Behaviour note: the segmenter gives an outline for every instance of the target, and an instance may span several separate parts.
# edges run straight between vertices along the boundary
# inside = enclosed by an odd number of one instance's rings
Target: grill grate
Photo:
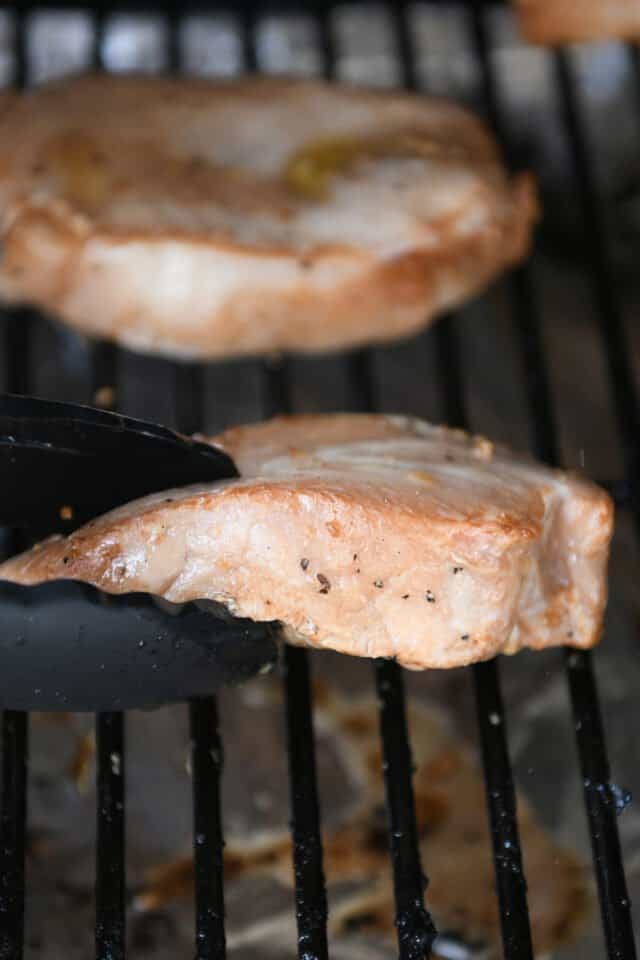
[[[638,402],[615,289],[594,175],[571,67],[565,53],[555,54],[556,79],[589,242],[588,263],[624,450],[628,499],[640,533],[638,437]],[[589,653],[567,652],[565,659],[608,957],[631,960],[636,956],[606,749],[591,658]],[[294,853],[298,955],[306,960],[327,958],[327,917],[315,765],[309,655],[292,647],[285,655],[285,691]],[[430,919],[423,906],[423,881],[415,825],[402,672],[392,662],[375,665],[395,889],[399,957],[414,960],[426,954],[432,935]],[[514,960],[533,956],[498,663],[494,661],[472,669],[502,926],[504,957]],[[203,960],[225,956],[224,905],[220,787],[222,756],[216,700],[212,696],[190,704],[194,829],[196,957]],[[125,810],[124,806],[125,726],[123,714],[111,713],[96,716],[97,770],[96,947],[98,960],[118,960],[125,956]],[[2,795],[0,801],[0,958],[18,960],[23,956],[26,795],[28,719],[24,713],[4,712],[2,728]],[[511,312],[519,343],[535,451],[547,462],[558,463],[558,443],[531,268],[515,269],[510,278]],[[448,422],[461,427],[467,424],[461,356],[453,318],[444,318],[435,331],[440,393]],[[507,131],[501,115],[496,79],[493,73],[483,11],[474,3],[468,13],[471,44],[478,62],[487,117],[504,143]],[[202,367],[175,364],[176,421],[184,432],[195,432],[204,422],[205,399]],[[28,392],[30,311],[20,311],[20,322],[7,324],[8,386],[14,392]],[[358,350],[347,357],[351,407],[371,411],[377,406],[369,353]],[[288,364],[284,361],[263,364],[264,414],[292,409]],[[390,14],[405,87],[417,88],[417,68],[405,5],[390,4]],[[333,77],[336,61],[326,3],[314,5],[324,74]],[[92,352],[93,387],[116,383],[117,352],[100,344]],[[249,5],[244,5],[241,16],[243,61],[247,70],[258,69],[254,18]],[[15,18],[16,86],[23,86],[27,77],[25,14],[21,11]],[[180,69],[179,17],[169,14],[169,67]],[[94,62],[100,66],[102,16],[95,14]]]
[[[566,668],[584,788],[605,936],[609,957],[636,957],[631,915],[620,846],[615,803],[610,790],[610,772],[591,657],[588,651],[566,652]],[[591,171],[585,137],[580,120],[573,77],[565,53],[556,53],[556,67],[574,166],[579,182],[585,225],[591,241],[589,252],[594,297],[596,301],[624,448],[628,484],[637,528],[640,517],[637,510],[637,403],[607,249],[603,222],[599,214],[595,180]],[[558,446],[547,375],[544,366],[538,317],[533,297],[530,268],[525,265],[514,271],[512,283],[513,309],[521,342],[525,373],[529,383],[529,402],[537,455],[554,465],[559,465]],[[490,60],[483,17],[476,12],[473,16],[473,30],[475,45],[482,67],[485,100],[490,120],[502,142],[506,142]]]

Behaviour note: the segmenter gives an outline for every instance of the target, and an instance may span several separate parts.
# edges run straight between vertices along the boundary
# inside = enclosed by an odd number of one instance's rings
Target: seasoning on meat
[[[539,648],[567,644],[584,649],[598,642],[606,598],[606,570],[614,511],[605,491],[574,475],[547,468],[496,445],[490,459],[479,458],[473,437],[399,416],[336,415],[280,418],[262,424],[230,430],[211,440],[234,459],[240,479],[156,494],[125,506],[64,538],[54,539],[0,566],[1,577],[26,584],[61,578],[85,580],[110,593],[145,591],[178,603],[207,598],[226,605],[235,615],[283,623],[288,641],[364,656],[391,657],[412,668],[457,666],[528,647]],[[291,558],[318,558],[317,589],[311,591],[306,576],[291,576]],[[407,474],[424,469],[434,479],[431,485],[416,484]],[[341,537],[332,536],[329,523],[340,523]],[[357,555],[366,575],[360,576],[353,557]]]
[[[328,594],[331,587],[330,581],[328,579],[323,573],[317,573],[317,579],[321,585],[321,589],[319,592],[322,594]]]

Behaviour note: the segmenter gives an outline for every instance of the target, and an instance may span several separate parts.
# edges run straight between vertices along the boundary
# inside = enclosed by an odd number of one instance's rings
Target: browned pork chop
[[[464,110],[443,100],[288,79],[251,79],[215,84],[197,79],[85,76],[17,95],[5,94],[0,115],[0,236],[4,250],[0,270],[0,298],[37,303],[87,334],[110,338],[140,351],[196,357],[217,357],[287,350],[317,351],[405,336],[424,326],[433,314],[462,301],[527,252],[535,209],[534,190],[528,176],[508,177],[485,126]]]
[[[514,0],[524,35],[533,42],[554,44],[613,38],[628,39],[640,37],[640,0]]]
[[[412,668],[457,666],[527,646],[535,648],[565,644],[586,648],[598,642],[606,596],[606,566],[612,527],[612,506],[607,493],[580,478],[549,469],[492,445],[489,441],[403,417],[340,415],[284,418],[230,430],[211,440],[234,458],[243,479],[170,491],[140,499],[86,525],[67,539],[55,538],[0,566],[0,577],[28,584],[59,578],[83,579],[112,594],[143,590],[178,603],[198,598],[219,601],[239,616],[284,622],[291,641],[362,656],[391,657]]]

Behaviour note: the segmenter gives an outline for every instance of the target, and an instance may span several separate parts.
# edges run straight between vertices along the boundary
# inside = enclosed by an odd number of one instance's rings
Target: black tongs
[[[85,406],[3,394],[0,398],[0,525],[45,529],[49,532],[68,531],[109,509],[146,494],[188,484],[232,478],[238,475],[232,460],[218,449],[192,440],[164,427]]]
[[[88,585],[64,580],[28,587],[0,581],[0,708],[27,709],[105,710],[149,706],[212,692],[217,686],[243,679],[275,662],[277,652],[272,625],[217,616],[193,603],[174,609],[143,593],[112,597]],[[237,477],[234,463],[222,452],[160,426],[84,406],[9,395],[0,396],[0,525],[46,533],[66,532],[97,515],[137,497],[173,487]]]

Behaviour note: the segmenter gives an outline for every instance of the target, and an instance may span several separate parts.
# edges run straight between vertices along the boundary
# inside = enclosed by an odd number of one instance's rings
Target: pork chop
[[[289,641],[369,657],[393,657],[409,668],[452,667],[529,647],[538,648],[565,644],[587,648],[598,641],[606,598],[606,567],[612,527],[612,505],[606,493],[583,479],[547,468],[476,437],[407,418],[376,415],[338,415],[283,418],[228,431],[210,440],[234,458],[242,478],[147,496],[86,525],[65,539],[54,538],[0,566],[0,577],[29,585],[57,578],[83,579],[110,593],[145,591],[178,603],[198,599],[217,600],[238,616],[283,622]]]
[[[4,94],[0,111],[0,238],[4,249],[0,272],[0,297],[7,302],[29,302],[46,309],[86,334],[111,339],[143,352],[206,358],[289,350],[318,351],[406,336],[424,326],[434,314],[462,301],[527,252],[535,210],[534,190],[529,176],[508,177],[486,128],[464,109],[438,99],[287,79],[246,79],[215,84],[205,80],[94,75],[63,81],[22,94]]]
[[[640,35],[640,0],[555,0],[514,0],[523,33],[527,39],[539,43],[557,44],[602,39],[637,39]]]

